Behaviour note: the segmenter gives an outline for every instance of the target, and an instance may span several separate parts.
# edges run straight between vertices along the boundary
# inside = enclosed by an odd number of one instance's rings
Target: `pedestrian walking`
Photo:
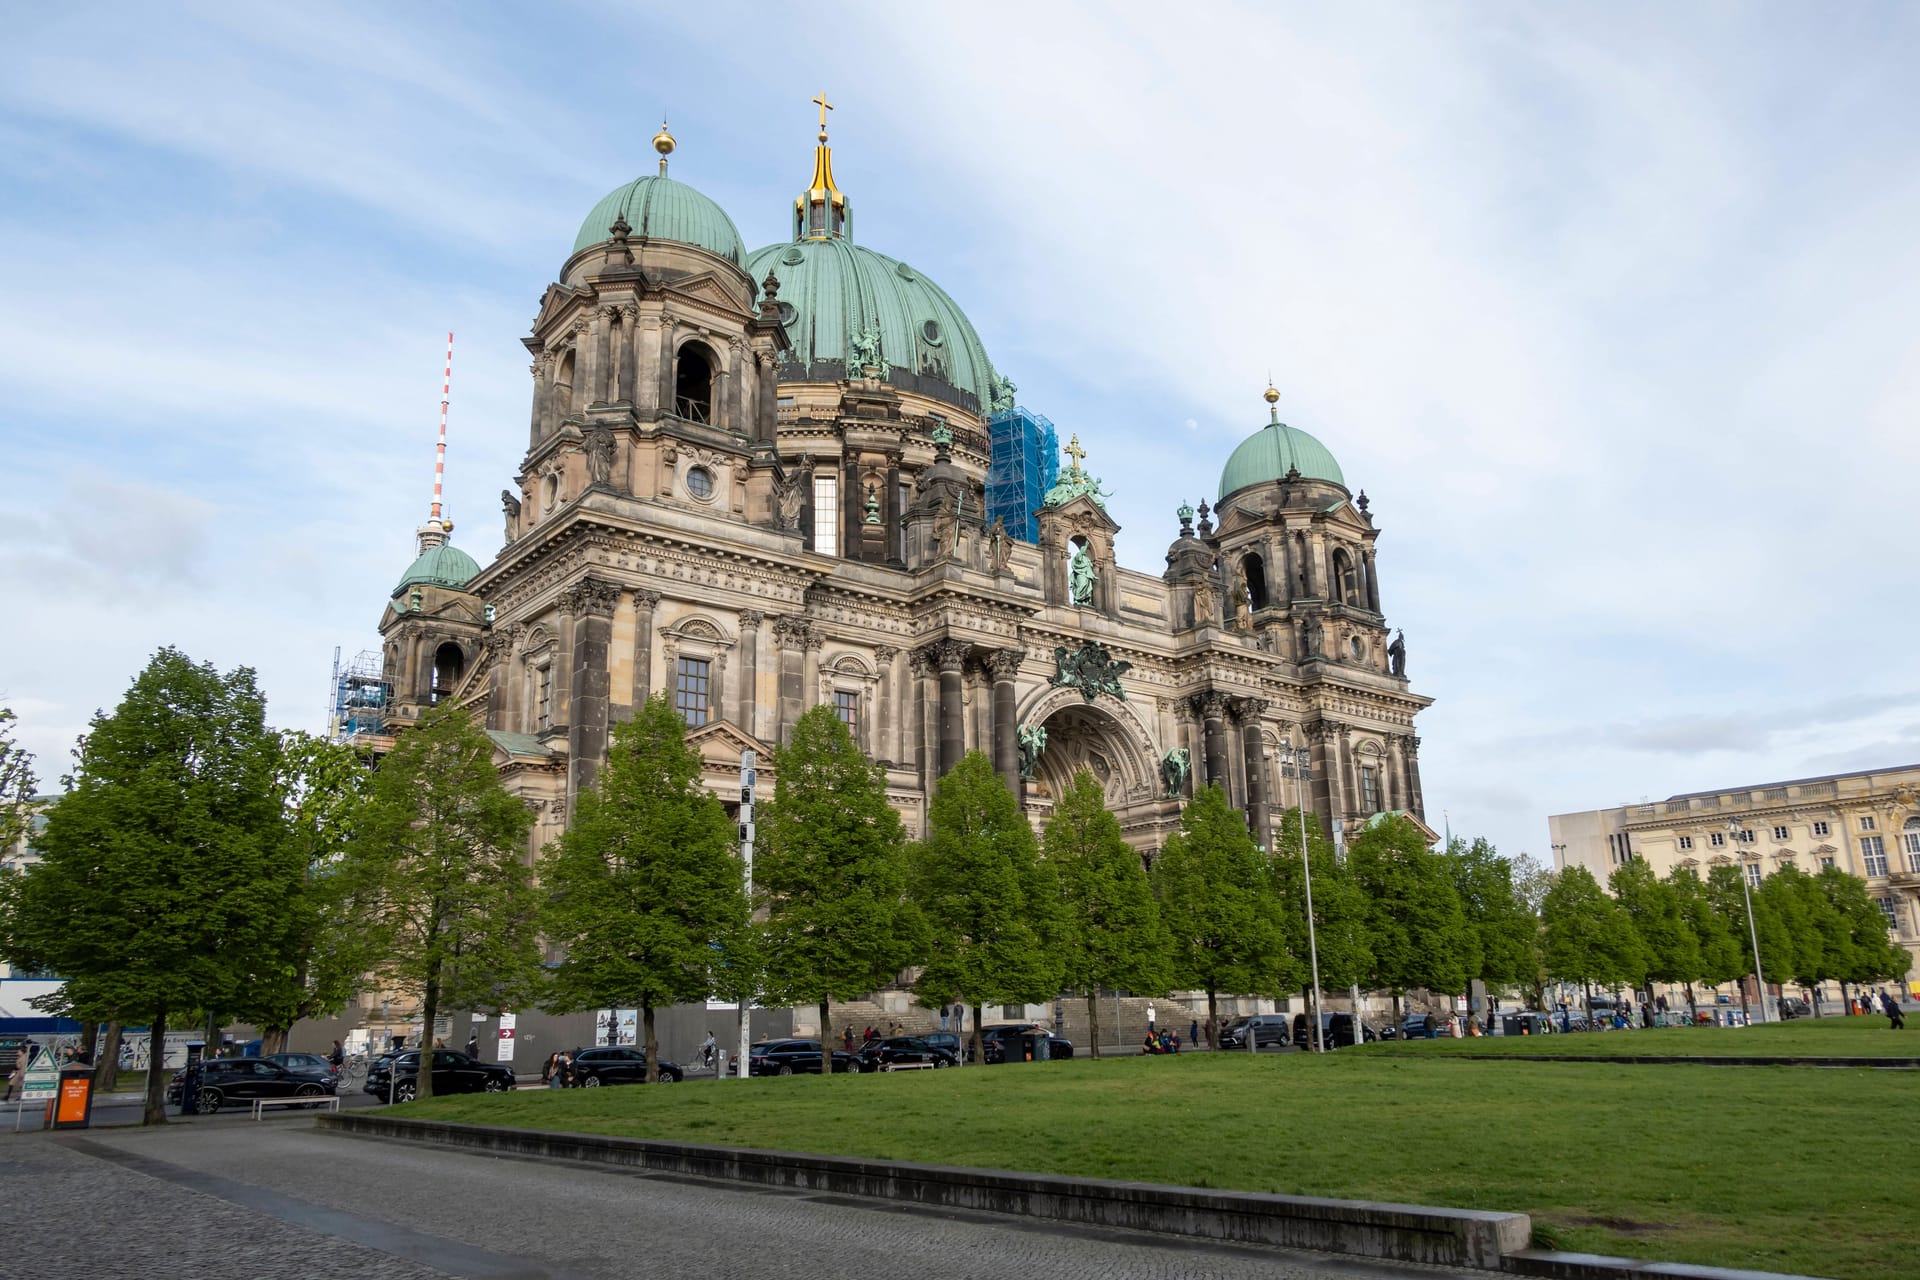
[[[948,1031],[949,1015],[950,1011],[948,1006],[943,1004],[939,1010],[939,1022],[940,1030],[943,1034]]]
[[[1897,1000],[1889,996],[1883,997],[1885,1010],[1890,1020],[1890,1029],[1896,1030],[1904,1029],[1904,1017],[1903,1012]]]
[[[1430,1039],[1436,1038],[1437,1030],[1437,1021],[1433,1014],[1430,1012],[1425,1015],[1423,1022],[1423,1027],[1425,1038]]]
[[[843,1032],[843,1048],[845,1052],[852,1053],[854,1046],[854,1034],[851,1024],[847,1024]]]
[[[472,1033],[467,1043],[465,1051],[468,1057],[477,1059],[479,1056],[479,1045],[477,1033]]]
[[[1188,1041],[1189,1046],[1197,1046],[1200,1042],[1200,1030],[1197,1018],[1191,1020]]]
[[[4,1101],[11,1101],[16,1091],[22,1091],[26,1066],[27,1046],[23,1045],[14,1062],[6,1080]]]
[[[1149,1032],[1153,1032],[1157,1030],[1156,1025],[1156,1010],[1154,1004],[1150,1002],[1147,1009],[1147,1019]]]

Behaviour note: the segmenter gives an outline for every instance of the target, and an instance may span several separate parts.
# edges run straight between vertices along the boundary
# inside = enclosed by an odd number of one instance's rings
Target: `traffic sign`
[[[30,1063],[24,1076],[23,1098],[28,1101],[42,1101],[54,1099],[59,1089],[59,1071],[52,1054],[41,1048]]]

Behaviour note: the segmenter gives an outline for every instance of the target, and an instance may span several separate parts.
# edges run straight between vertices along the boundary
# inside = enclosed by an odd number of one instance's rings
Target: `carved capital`
[[[874,654],[876,661],[884,664],[891,663],[899,653],[899,649],[894,646],[882,644],[875,647]]]
[[[933,670],[933,661],[928,651],[924,649],[916,649],[909,652],[909,662],[911,674],[917,678],[923,678],[931,674]]]
[[[576,339],[583,337],[591,330],[591,317],[589,313],[582,313],[575,320],[572,327],[572,332],[576,335]]]
[[[639,313],[639,309],[636,304],[628,303],[619,306],[619,312],[623,320],[630,325],[635,321]]]
[[[1340,735],[1340,727],[1328,721],[1320,720],[1306,726],[1306,735],[1311,743],[1322,746],[1331,745]]]
[[[930,646],[933,660],[942,673],[963,671],[966,660],[972,649],[971,643],[949,639],[936,642]]]
[[[764,620],[765,616],[762,611],[751,609],[741,611],[739,618],[741,630],[757,629]]]
[[[612,617],[617,604],[621,588],[615,583],[589,576],[582,579],[567,589],[562,598],[562,606],[573,615]]]
[[[1026,656],[1024,651],[1016,649],[1001,649],[989,653],[985,658],[985,664],[992,678],[996,681],[1012,681],[1016,676]]]
[[[805,638],[805,647],[809,650],[818,651],[824,647],[825,636],[819,630],[810,628]]]
[[[783,648],[803,648],[807,646],[812,632],[811,624],[806,617],[798,615],[782,615],[774,618],[773,627],[776,642]]]
[[[1268,704],[1264,699],[1246,697],[1232,699],[1231,714],[1235,722],[1243,725],[1257,722]]]
[[[1224,718],[1228,700],[1224,694],[1210,691],[1194,696],[1196,713],[1204,719],[1212,720]]]
[[[644,612],[650,612],[657,607],[662,597],[660,592],[655,590],[635,590],[633,594],[637,608]]]

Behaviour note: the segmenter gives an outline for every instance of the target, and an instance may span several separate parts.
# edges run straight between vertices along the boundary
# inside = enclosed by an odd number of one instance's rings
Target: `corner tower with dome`
[[[681,711],[715,792],[734,801],[742,750],[755,750],[762,769],[808,707],[834,707],[884,775],[910,832],[923,833],[932,788],[970,749],[984,751],[1037,823],[1081,768],[1098,776],[1130,842],[1150,856],[1163,843],[1196,785],[1218,782],[1263,840],[1295,792],[1282,758],[1296,748],[1314,761],[1310,806],[1329,826],[1393,810],[1423,816],[1414,718],[1428,700],[1411,691],[1382,606],[1374,519],[1327,447],[1270,411],[1227,460],[1214,506],[1181,507],[1164,568],[1119,565],[1104,490],[1076,436],[1024,542],[986,517],[989,416],[1014,396],[961,305],[896,247],[907,229],[856,226],[822,124],[808,183],[780,216],[790,237],[748,252],[729,214],[666,170],[676,142],[662,127],[657,170],[618,186],[588,212],[525,339],[533,376],[526,452],[502,493],[503,545],[481,565],[428,538],[384,614],[397,723],[435,697],[457,697],[487,724],[505,777],[540,811],[529,853],[559,834],[605,756],[609,727],[660,691]]]

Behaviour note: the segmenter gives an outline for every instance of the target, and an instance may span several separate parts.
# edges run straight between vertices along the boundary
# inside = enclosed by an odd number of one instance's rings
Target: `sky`
[[[525,447],[531,383],[521,339],[594,201],[654,164],[649,140],[665,114],[679,142],[672,173],[726,207],[751,247],[788,239],[790,201],[810,176],[816,93],[830,96],[836,178],[855,203],[857,238],[936,279],[970,315],[995,363],[1113,490],[1122,564],[1160,572],[1181,501],[1213,500],[1226,455],[1263,422],[1270,376],[1285,420],[1321,439],[1372,503],[1387,621],[1405,631],[1412,688],[1437,700],[1418,720],[1429,820],[1547,860],[1546,815],[1692,791],[1920,760],[1920,686],[1905,644],[1920,624],[1910,477],[1920,452],[1920,9],[1902,5],[1130,4],[814,5],[112,5],[81,2],[15,12],[0,60],[0,691],[47,781],[66,770],[74,739],[161,645],[259,673],[275,724],[320,729],[334,650],[365,650],[428,503],[446,332],[456,333],[446,483],[456,541],[484,562],[500,545],[499,499]]]

